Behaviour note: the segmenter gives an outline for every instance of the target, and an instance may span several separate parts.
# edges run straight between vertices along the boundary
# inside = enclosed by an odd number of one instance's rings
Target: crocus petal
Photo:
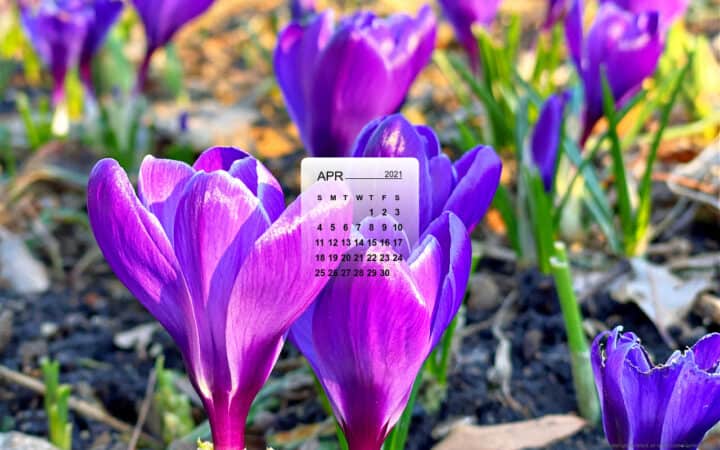
[[[435,346],[461,306],[470,273],[471,257],[471,246],[467,231],[462,221],[450,211],[444,213],[430,224],[421,240],[422,243],[415,251],[422,255],[424,246],[430,246],[437,254],[431,258],[434,263],[440,262],[439,269],[430,270],[417,263],[417,259],[411,255],[411,270],[420,285],[427,283],[440,287],[436,296],[427,298],[428,309],[432,311],[431,328],[431,346]],[[427,275],[440,273],[440,285],[436,284],[436,276]],[[428,276],[426,280],[421,275]]]
[[[474,69],[477,70],[479,63],[479,52],[476,40],[472,30],[473,25],[489,26],[495,18],[500,5],[500,0],[439,0],[441,7],[451,23],[460,42],[465,48]]]
[[[214,0],[132,0],[134,5],[137,10],[144,25],[147,40],[148,49],[153,50],[163,46],[169,42],[173,36],[181,27],[206,11],[212,4]]]
[[[567,45],[570,51],[571,56],[576,66],[581,73],[582,69],[583,38],[584,34],[583,27],[583,0],[571,0],[571,6],[565,18],[565,32]]]
[[[274,68],[279,83],[291,118],[299,128],[303,142],[308,143],[310,137],[308,129],[310,89],[318,57],[332,35],[333,30],[334,16],[333,11],[326,11],[316,16],[306,27],[298,23],[292,23],[281,32],[274,55]]]
[[[90,4],[94,11],[93,18],[88,29],[83,45],[80,60],[81,64],[89,64],[95,54],[99,49],[106,36],[113,24],[117,21],[123,8],[123,2],[118,0],[96,0]]]
[[[663,29],[669,28],[673,22],[682,16],[689,6],[690,0],[665,0],[661,1],[653,0],[601,0],[601,3],[611,2],[623,9],[638,14],[656,11],[659,15]]]
[[[457,184],[446,203],[444,209],[454,212],[463,222],[468,230],[472,230],[488,210],[498,187],[502,170],[502,161],[491,147],[480,146],[464,154],[462,158],[455,163],[455,168],[458,178]]]
[[[416,375],[429,351],[429,317],[424,305],[417,295],[417,287],[406,266],[392,263],[365,262],[351,266],[367,271],[389,269],[391,276],[362,278],[359,282],[352,277],[338,277],[330,281],[317,301],[313,322],[313,338],[317,357],[312,363],[326,391],[351,448],[366,449],[379,449],[388,432],[398,419],[406,403]],[[387,251],[377,247],[369,250],[375,253]]]
[[[171,245],[158,219],[140,203],[125,173],[115,160],[105,159],[97,163],[89,178],[87,203],[90,224],[98,244],[110,267],[131,292],[162,324],[181,348],[187,348],[191,321],[185,320],[194,316],[191,308],[183,275]]]
[[[272,222],[278,218],[285,208],[284,197],[281,186],[274,176],[268,171],[266,167],[257,160],[253,158],[244,158],[235,161],[228,172],[234,177],[241,180],[252,193],[257,196],[271,221]]]
[[[565,94],[557,94],[548,98],[541,111],[537,122],[532,133],[530,148],[533,162],[537,168],[542,179],[546,191],[551,192],[553,187],[563,123],[566,98]]]
[[[432,210],[431,217],[438,217],[441,213],[449,198],[456,186],[457,175],[453,166],[452,162],[448,156],[444,154],[440,154],[430,160],[429,165],[430,178],[432,185]]]
[[[198,158],[193,165],[193,169],[197,171],[213,172],[218,171],[229,171],[234,163],[238,160],[249,157],[249,154],[241,150],[234,147],[214,147],[203,152]]]
[[[347,192],[343,184],[319,183],[314,185],[288,207],[285,211],[256,242],[243,264],[236,278],[227,312],[227,339],[233,383],[239,393],[252,399],[267,378],[277,356],[261,352],[254,361],[243,357],[249,352],[255,354],[255,346],[266,348],[278,347],[290,326],[309,306],[325,284],[326,278],[316,277],[313,269],[314,255],[306,250],[311,247],[315,234],[308,232],[319,223],[352,223],[352,204],[348,201],[339,200],[331,203],[321,203],[305,210],[301,206],[303,196],[310,198],[335,192]],[[327,238],[346,239],[350,233],[339,228],[336,232],[327,231]]]
[[[173,242],[175,217],[178,202],[184,191],[185,185],[194,173],[193,169],[185,163],[166,159],[158,159],[148,154],[144,159],[141,165],[138,178],[138,195],[141,201],[148,210],[158,218],[170,242]]]

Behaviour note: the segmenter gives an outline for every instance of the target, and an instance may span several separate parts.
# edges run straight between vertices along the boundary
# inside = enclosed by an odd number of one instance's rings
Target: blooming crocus
[[[290,8],[291,16],[294,21],[300,21],[304,19],[316,11],[316,0],[290,0]]]
[[[374,120],[368,124],[359,135],[351,154],[356,157],[413,157],[419,160],[420,231],[424,229],[430,222],[446,210],[452,211],[461,219],[468,230],[472,230],[484,215],[491,203],[500,179],[503,163],[491,147],[479,146],[470,150],[454,163],[441,150],[438,138],[434,131],[426,126],[414,126],[401,115],[397,114]]]
[[[201,398],[208,414],[216,450],[244,449],[244,425],[252,400],[268,377],[281,349],[288,328],[304,311],[323,287],[325,280],[314,276],[310,252],[302,251],[309,243],[312,234],[301,231],[306,225],[321,221],[348,223],[352,217],[352,205],[342,200],[301,209],[299,199],[285,209],[283,193],[277,181],[262,164],[242,151],[232,148],[213,148],[203,153],[192,167],[177,161],[146,157],[140,168],[137,195],[124,172],[115,160],[105,159],[97,163],[90,176],[88,191],[88,212],[91,226],[101,250],[116,275],[165,328],[181,350],[190,379]],[[330,188],[335,192],[343,187],[321,183],[313,186],[308,195],[325,195]],[[335,238],[346,238],[348,233],[327,231]]]
[[[364,126],[373,119],[396,112],[401,106],[413,81],[428,62],[434,47],[436,31],[436,22],[431,9],[425,5],[415,18],[401,14],[382,19],[369,12],[359,12],[342,20],[335,26],[333,11],[326,11],[313,17],[307,24],[292,22],[280,34],[274,57],[275,72],[291,117],[299,129],[301,138],[307,150],[315,156],[348,156],[354,139]]]
[[[480,26],[487,27],[492,23],[497,15],[501,0],[438,0],[441,6],[452,26],[460,43],[465,49],[472,66],[475,71],[479,68],[479,50],[477,41],[473,32],[473,26]]]
[[[602,3],[587,36],[583,37],[582,14],[582,0],[575,0],[571,9],[566,18],[566,34],[569,48],[578,72],[582,78],[585,92],[585,106],[583,130],[581,139],[584,144],[596,124],[603,115],[603,100],[602,73],[604,72],[613,95],[617,102],[617,107],[621,106],[641,88],[642,81],[653,74],[663,50],[662,38],[658,25],[658,13],[654,12],[635,14],[622,10],[612,3]]]
[[[538,119],[533,130],[531,138],[530,149],[532,160],[542,179],[546,192],[551,192],[553,187],[564,118],[564,111],[567,98],[567,94],[555,94],[548,98],[542,108]]]
[[[79,72],[82,80],[89,95],[94,95],[92,76],[92,62],[95,54],[97,53],[111,28],[120,16],[123,8],[123,2],[118,0],[80,0],[85,2],[92,11],[91,17],[85,37],[79,60]]]
[[[622,326],[610,331],[602,333],[595,340],[592,347],[592,363],[601,404],[605,434],[612,447],[625,450],[642,449],[658,450],[685,449],[697,449],[705,434],[720,420],[720,334],[716,333],[705,336],[683,353],[677,351],[662,365],[654,365],[636,335],[630,332],[622,333]]]
[[[326,393],[351,450],[379,450],[407,404],[416,377],[423,363],[439,340],[461,304],[470,270],[471,252],[470,241],[462,221],[451,212],[445,212],[431,224],[412,251],[406,244],[394,250],[404,257],[402,262],[393,262],[392,250],[387,247],[364,247],[349,252],[354,257],[360,255],[362,262],[341,263],[340,270],[361,271],[365,276],[333,277],[313,304],[291,329],[291,339],[308,359]],[[394,220],[386,216],[367,219],[360,224],[363,239],[404,239],[405,233],[393,231],[381,232],[382,226],[392,231]],[[373,223],[375,232],[365,231]],[[369,255],[379,255],[376,260]]]
[[[204,13],[212,4],[214,0],[132,0],[135,7],[143,23],[146,37],[146,51],[138,73],[137,89],[142,90],[145,84],[152,56],[156,50],[166,45],[178,30],[187,23]]]
[[[68,71],[75,67],[79,59],[91,17],[91,12],[85,8],[63,2],[53,1],[43,1],[36,5],[32,5],[28,2],[20,2],[21,22],[29,37],[33,47],[49,70],[53,80],[52,100],[55,111],[52,126],[53,132],[57,135],[65,135],[69,128],[69,120],[65,98],[65,82]]]
[[[683,16],[689,5],[690,0],[601,0],[601,3],[611,2],[623,9],[637,14],[655,11],[659,14],[660,25],[664,29],[669,28],[677,19]]]

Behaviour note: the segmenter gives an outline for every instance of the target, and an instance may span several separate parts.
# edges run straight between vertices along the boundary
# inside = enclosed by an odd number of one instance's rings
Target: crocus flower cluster
[[[720,334],[715,333],[706,336],[685,352],[676,352],[662,365],[654,365],[636,335],[630,332],[622,333],[622,327],[598,335],[593,344],[591,358],[601,404],[605,432],[611,447],[626,450],[638,449],[667,450],[683,448],[696,449],[707,432],[720,421],[720,344]]]
[[[146,37],[146,51],[138,73],[137,89],[142,90],[146,82],[151,59],[156,50],[164,46],[171,40],[175,33],[187,23],[201,15],[213,4],[213,0],[132,0],[135,7],[143,23]]]
[[[548,98],[542,108],[537,122],[532,133],[530,146],[530,150],[533,163],[537,169],[542,179],[546,192],[551,192],[553,188],[559,151],[562,135],[562,129],[564,121],[564,112],[567,101],[567,94],[555,94]]]
[[[583,82],[585,93],[585,106],[583,130],[581,139],[584,144],[597,122],[603,115],[603,102],[602,73],[604,72],[614,97],[619,107],[641,88],[642,81],[654,72],[663,49],[663,39],[659,27],[659,17],[657,12],[648,12],[636,14],[621,9],[613,3],[606,2],[602,4],[588,33],[584,36],[582,17],[582,0],[575,0],[565,20],[567,42],[574,62]]]
[[[397,114],[372,121],[363,129],[353,147],[352,157],[413,157],[419,160],[420,192],[420,231],[424,229],[445,210],[453,211],[462,221],[468,230],[472,230],[485,214],[491,203],[500,179],[502,168],[502,161],[491,147],[479,146],[468,151],[458,160],[453,163],[441,149],[438,137],[429,126],[414,126],[401,115]]]
[[[367,218],[360,228],[367,231],[365,224],[375,223],[374,232],[364,231],[363,237],[394,240],[400,238],[404,244],[393,250],[403,256],[403,262],[376,262],[361,257],[361,263],[346,263],[348,267],[366,271],[388,269],[390,277],[331,279],[316,301],[291,329],[290,338],[310,362],[328,397],[351,450],[378,450],[402,413],[419,370],[460,307],[469,275],[471,254],[468,233],[486,212],[500,180],[501,161],[489,147],[477,147],[454,164],[440,150],[436,134],[426,126],[413,126],[401,116],[396,115],[371,122],[358,137],[353,153],[356,157],[414,157],[418,159],[420,170],[420,203],[422,236],[414,247],[409,247],[404,233],[396,231],[389,217]],[[373,247],[350,251],[355,253],[388,252],[388,248]],[[344,326],[337,326],[339,318],[343,318]]]
[[[416,18],[401,14],[382,19],[369,12],[360,12],[341,20],[336,26],[332,10],[314,16],[308,23],[292,22],[280,34],[274,57],[275,72],[291,117],[299,129],[301,138],[308,152],[315,156],[349,156],[353,141],[365,125],[372,120],[397,111],[401,106],[414,79],[428,62],[435,45],[436,22],[431,9],[426,6],[421,9]]]
[[[69,70],[79,64],[80,74],[89,94],[93,93],[92,86],[91,65],[94,56],[101,46],[108,32],[122,11],[123,3],[118,0],[43,0],[33,4],[27,1],[19,1],[22,23],[35,49],[50,71],[54,84],[52,100],[55,105],[60,105],[64,100],[64,89],[65,79]]]
[[[116,275],[165,328],[181,350],[189,376],[208,413],[216,450],[244,449],[244,426],[252,400],[266,380],[279,354],[289,327],[313,301],[326,281],[309,270],[312,254],[302,251],[312,236],[301,231],[304,225],[320,222],[349,223],[352,219],[352,204],[343,200],[302,210],[300,198],[285,209],[284,198],[280,185],[261,163],[242,151],[232,148],[214,148],[204,152],[192,167],[180,162],[146,157],[140,169],[137,195],[124,172],[114,160],[106,159],[99,162],[91,173],[88,188],[88,212],[91,226],[101,250]],[[307,194],[314,196],[344,189],[341,185],[316,184]],[[339,230],[330,236],[341,239],[349,234]]]
[[[480,63],[479,58],[479,50],[477,41],[473,32],[473,26],[480,26],[487,27],[492,23],[497,15],[501,0],[438,0],[445,14],[452,25],[458,39],[461,44],[465,49],[473,69],[477,71]]]

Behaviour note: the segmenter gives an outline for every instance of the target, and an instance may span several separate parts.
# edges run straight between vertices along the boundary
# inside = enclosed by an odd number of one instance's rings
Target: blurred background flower
[[[500,4],[502,0],[438,0],[446,16],[452,25],[459,41],[465,49],[473,69],[477,72],[480,62],[478,44],[473,31],[474,26],[488,27],[495,20]]]
[[[397,111],[401,106],[414,79],[429,61],[435,45],[436,25],[435,18],[430,7],[423,7],[415,19],[402,13],[381,19],[370,12],[358,12],[335,23],[333,11],[326,11],[318,15],[307,24],[291,23],[280,34],[274,57],[275,73],[290,115],[300,131],[300,135],[308,153],[315,156],[348,156],[353,142],[364,126],[371,120]]]

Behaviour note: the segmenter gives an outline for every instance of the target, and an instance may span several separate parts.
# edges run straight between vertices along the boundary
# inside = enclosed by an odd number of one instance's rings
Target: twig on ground
[[[128,450],[135,450],[151,406],[155,389],[157,374],[155,370],[152,370],[148,378],[144,399],[139,412],[137,421],[133,430],[128,446]]]
[[[90,403],[71,396],[68,401],[69,408],[81,415],[87,418],[103,423],[120,432],[129,434],[133,432],[132,426],[115,418],[100,408]],[[45,395],[45,387],[42,382],[34,378],[0,365],[0,380],[4,380],[18,385],[42,395]],[[142,439],[156,446],[163,446],[162,442],[152,436],[145,433],[141,433]]]

